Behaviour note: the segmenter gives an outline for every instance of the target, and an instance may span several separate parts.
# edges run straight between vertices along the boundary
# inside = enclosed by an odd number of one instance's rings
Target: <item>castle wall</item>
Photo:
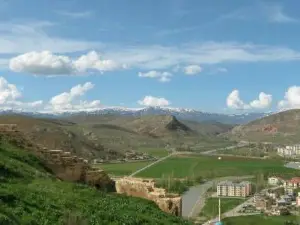
[[[121,194],[125,194],[129,196],[139,197],[153,201],[158,205],[160,209],[168,213],[178,216],[182,216],[182,199],[179,195],[175,194],[168,194],[165,189],[155,187],[155,183],[153,180],[149,180],[137,178],[124,177],[116,181],[116,191]]]

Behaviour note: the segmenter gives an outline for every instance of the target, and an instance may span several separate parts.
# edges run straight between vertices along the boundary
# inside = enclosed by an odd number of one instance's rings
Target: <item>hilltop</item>
[[[127,225],[154,224],[190,224],[188,222],[163,212],[152,202],[146,200],[120,195],[101,192],[96,189],[83,184],[67,182],[56,179],[55,175],[45,167],[44,162],[31,153],[30,149],[25,150],[19,147],[20,144],[28,147],[35,148],[35,143],[24,143],[27,141],[15,134],[4,136],[0,134],[0,145],[0,224],[13,225],[17,224],[32,225],[50,224],[53,225],[66,225],[70,224],[75,225],[92,224],[96,225],[105,224]],[[10,141],[13,135],[17,141]],[[23,139],[23,143],[19,142]]]
[[[281,112],[256,120],[244,125],[237,126],[230,132],[229,136],[235,139],[254,141],[272,142],[279,143],[294,144],[299,143],[300,135],[300,110],[297,109],[290,110]]]

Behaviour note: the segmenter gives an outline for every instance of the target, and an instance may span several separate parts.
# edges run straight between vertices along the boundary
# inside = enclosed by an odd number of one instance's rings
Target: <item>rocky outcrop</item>
[[[154,180],[149,180],[145,179],[135,178],[124,177],[116,181],[116,189],[117,193],[124,194],[131,196],[139,197],[153,201],[157,204],[160,209],[166,212],[177,216],[181,216],[182,212],[182,199],[179,195],[175,194],[168,194],[165,189],[155,187],[155,183]]]

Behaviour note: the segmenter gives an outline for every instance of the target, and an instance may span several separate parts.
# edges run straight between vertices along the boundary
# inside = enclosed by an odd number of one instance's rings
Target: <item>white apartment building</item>
[[[295,145],[282,147],[277,148],[277,151],[278,155],[287,157],[300,156],[300,144]]]
[[[237,197],[246,197],[250,195],[251,193],[251,183],[247,181],[245,181],[238,183],[230,181],[224,181],[217,184],[217,194],[218,196]]]

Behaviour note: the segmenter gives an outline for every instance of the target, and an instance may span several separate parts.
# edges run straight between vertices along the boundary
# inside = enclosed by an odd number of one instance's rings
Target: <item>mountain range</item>
[[[0,111],[0,115],[6,114],[10,114],[14,113],[42,118],[62,118],[77,115],[104,115],[106,114],[119,116],[134,116],[157,115],[170,115],[175,116],[179,119],[193,121],[201,122],[206,121],[213,121],[222,123],[227,124],[245,124],[249,122],[254,120],[259,119],[272,114],[271,112],[265,113],[257,113],[259,112],[236,114],[232,114],[210,113],[192,109],[178,108],[156,107],[135,108],[111,107],[103,107],[105,108],[98,109],[91,111],[74,111],[48,112],[32,112],[12,110],[4,110]]]

